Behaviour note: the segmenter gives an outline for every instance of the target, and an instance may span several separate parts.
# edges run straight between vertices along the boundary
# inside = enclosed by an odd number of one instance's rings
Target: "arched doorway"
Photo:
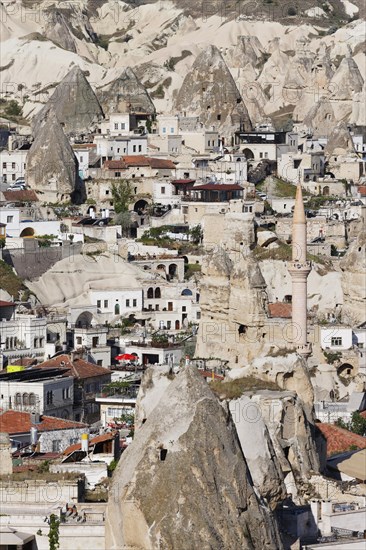
[[[177,320],[175,322],[175,330],[180,330],[180,322],[181,321]]]
[[[120,313],[120,305],[117,303],[116,302],[114,309],[114,311],[115,315],[119,315]]]
[[[161,292],[160,287],[157,287],[155,290],[155,297],[156,299],[160,299],[161,297]]]
[[[348,363],[345,363],[338,367],[337,372],[338,376],[342,378],[349,378],[353,376],[354,366]]]
[[[30,227],[26,227],[28,228],[23,229],[21,233],[20,234],[20,238],[30,238],[34,237],[34,229]]]
[[[92,322],[93,316],[91,312],[85,311],[79,315],[76,321],[75,326],[78,328],[86,328],[90,327]]]
[[[141,215],[144,211],[148,205],[148,202],[145,200],[141,199],[137,201],[134,206],[134,210],[137,214]]]
[[[244,148],[242,152],[247,160],[252,159],[254,159],[254,155],[253,151],[248,148]]]
[[[178,268],[176,264],[170,264],[169,267],[169,274],[170,278],[172,278],[176,277]]]
[[[322,195],[323,194],[325,196],[329,196],[330,192],[330,190],[329,186],[327,186],[323,187]]]

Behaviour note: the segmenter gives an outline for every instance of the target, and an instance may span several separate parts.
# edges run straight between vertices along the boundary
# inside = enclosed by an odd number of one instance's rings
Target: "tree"
[[[128,210],[120,212],[114,219],[114,221],[117,225],[121,225],[122,232],[122,236],[129,236],[129,229],[131,225],[131,217],[130,212]]]
[[[363,436],[365,436],[366,434],[366,418],[363,418],[359,412],[355,410],[352,414],[350,425],[350,430],[356,434]]]
[[[116,214],[128,211],[128,207],[132,200],[134,195],[131,187],[128,181],[124,180],[112,184],[111,189],[114,207]]]
[[[197,225],[190,229],[189,233],[192,239],[195,244],[199,244],[202,240],[203,236],[203,232],[202,228],[200,224]]]
[[[11,99],[5,108],[5,114],[8,116],[20,116],[22,113],[22,109],[17,102],[18,101],[12,100]]]
[[[50,526],[48,535],[49,543],[49,550],[58,550],[59,548],[59,529],[60,521],[55,514],[51,514],[50,517]]]

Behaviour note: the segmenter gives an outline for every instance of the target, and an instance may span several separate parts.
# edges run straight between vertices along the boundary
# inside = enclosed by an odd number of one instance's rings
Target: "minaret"
[[[307,278],[311,270],[311,264],[307,260],[307,238],[306,219],[303,202],[301,185],[300,182],[297,186],[293,219],[292,240],[292,261],[289,265],[288,270],[292,279],[292,333],[293,343],[297,344],[297,352],[305,358],[311,354],[311,345],[307,341]]]

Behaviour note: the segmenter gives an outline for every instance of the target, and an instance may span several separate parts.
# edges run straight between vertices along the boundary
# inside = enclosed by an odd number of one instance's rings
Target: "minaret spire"
[[[297,346],[297,352],[306,357],[310,355],[311,351],[311,347],[307,340],[307,278],[311,270],[311,264],[307,260],[307,234],[306,219],[303,201],[301,184],[299,183],[297,186],[293,220],[292,239],[292,261],[288,269],[292,279],[292,311],[293,341]]]

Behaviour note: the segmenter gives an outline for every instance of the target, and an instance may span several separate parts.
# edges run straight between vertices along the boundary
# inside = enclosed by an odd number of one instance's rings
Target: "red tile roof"
[[[239,185],[235,184],[219,184],[209,183],[203,185],[195,186],[193,187],[193,191],[207,190],[226,191],[239,191],[237,190],[243,191],[243,187]]]
[[[17,305],[13,302],[4,301],[0,300],[0,307],[14,307]]]
[[[199,370],[199,371],[204,378],[212,379],[213,378],[216,380],[224,380],[224,376],[213,373],[209,371],[201,370]]]
[[[29,412],[21,412],[13,410],[9,410],[0,412],[0,432],[5,432],[11,434],[29,433],[32,426]],[[57,430],[61,430],[86,427],[88,425],[83,423],[47,416],[41,416],[39,424],[36,425],[39,432],[44,432]]]
[[[316,425],[327,440],[327,455],[329,456],[333,454],[340,453],[350,450],[351,445],[361,449],[366,448],[366,438],[339,427],[334,424],[324,423],[317,423]]]
[[[11,364],[14,365],[27,367],[32,365],[36,365],[37,363],[37,359],[35,358],[27,357],[21,356],[23,357],[16,358],[12,358],[11,360]]]
[[[366,185],[359,185],[357,188],[358,194],[359,192],[362,197],[366,197]]]
[[[13,202],[34,202],[38,201],[38,198],[34,190],[15,190],[13,191],[4,191],[3,194],[6,201]]]
[[[105,161],[104,166],[105,169],[119,169],[123,170],[132,167],[150,167],[154,169],[169,169],[171,170],[176,168],[175,164],[171,160],[165,159],[152,158],[141,155],[130,155],[122,157],[123,158],[119,160],[113,160]]]
[[[66,354],[63,354],[37,365],[37,369],[42,368],[57,368],[68,369],[64,376],[72,376],[78,379],[85,379],[100,376],[111,375],[111,371],[108,369],[81,359],[76,358],[72,361],[70,356]]]
[[[274,303],[272,303],[268,304],[269,314],[270,317],[285,318],[291,318],[292,314],[292,304],[288,303],[278,302]]]
[[[113,440],[116,436],[117,432],[111,432],[109,433],[97,436],[89,440],[88,446],[90,447],[102,442],[109,441]],[[81,443],[77,443],[69,446],[63,452],[63,454],[68,455],[75,451],[80,450],[81,450]]]

